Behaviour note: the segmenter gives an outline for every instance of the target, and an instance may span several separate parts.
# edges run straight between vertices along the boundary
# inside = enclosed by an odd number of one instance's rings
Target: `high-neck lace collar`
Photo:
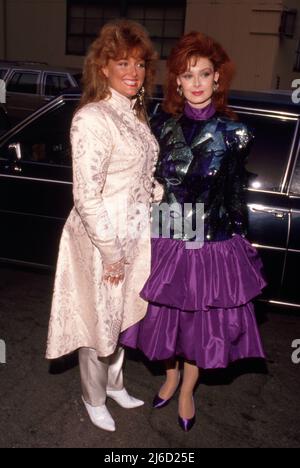
[[[111,96],[109,99],[109,101],[115,104],[120,108],[127,111],[132,111],[136,102],[136,98],[132,99],[128,98],[125,96],[121,94],[114,89],[110,87]]]

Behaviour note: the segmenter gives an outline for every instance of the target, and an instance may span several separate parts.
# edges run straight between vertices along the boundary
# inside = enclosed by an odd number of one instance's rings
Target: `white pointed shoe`
[[[97,427],[107,431],[114,431],[116,430],[115,423],[105,405],[94,407],[92,406],[84,400],[83,396],[82,395],[82,400],[85,406],[91,421]]]
[[[134,397],[130,396],[125,388],[121,389],[123,390],[107,390],[107,396],[111,398],[117,402],[121,407],[128,409],[135,408],[143,405],[144,403],[145,402]]]

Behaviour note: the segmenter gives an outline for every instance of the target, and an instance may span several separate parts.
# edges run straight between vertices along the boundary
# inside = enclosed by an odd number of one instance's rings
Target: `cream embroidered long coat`
[[[113,90],[110,99],[88,104],[79,110],[74,116],[71,129],[74,207],[65,225],[61,239],[49,329],[46,358],[53,359],[69,353],[81,347],[88,347],[96,349],[99,356],[108,356],[114,352],[120,332],[142,319],[146,313],[147,303],[138,296],[150,272],[150,203],[152,199],[153,176],[158,150],[158,146],[147,125],[139,121],[131,107],[131,101]],[[113,286],[103,281],[103,263],[114,263],[124,256],[127,260],[124,282],[117,286]]]

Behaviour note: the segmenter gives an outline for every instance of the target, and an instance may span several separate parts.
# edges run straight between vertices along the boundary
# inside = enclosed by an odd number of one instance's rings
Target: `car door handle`
[[[249,205],[250,211],[258,213],[265,213],[274,215],[277,218],[284,218],[288,213],[288,211],[274,208],[267,207],[260,205]]]
[[[14,166],[13,164],[12,171],[19,174],[22,173],[22,168],[16,164]]]
[[[8,148],[12,156],[10,159],[12,161],[9,167],[12,172],[19,173],[19,175],[22,171],[22,169],[19,164],[22,158],[21,149],[21,144],[19,143],[12,143],[8,145]]]

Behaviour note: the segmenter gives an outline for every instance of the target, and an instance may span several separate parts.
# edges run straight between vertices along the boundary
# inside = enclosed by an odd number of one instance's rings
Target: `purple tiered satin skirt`
[[[150,303],[145,318],[122,333],[120,339],[122,345],[142,350],[150,360],[163,360],[178,356],[195,362],[200,369],[225,368],[231,361],[252,357],[265,358],[256,322],[252,300],[258,295],[266,284],[262,274],[262,264],[255,248],[243,237],[236,235],[228,240],[205,243],[201,249],[186,250],[184,241],[160,238],[152,240],[152,266],[150,276],[143,288],[140,295]]]

